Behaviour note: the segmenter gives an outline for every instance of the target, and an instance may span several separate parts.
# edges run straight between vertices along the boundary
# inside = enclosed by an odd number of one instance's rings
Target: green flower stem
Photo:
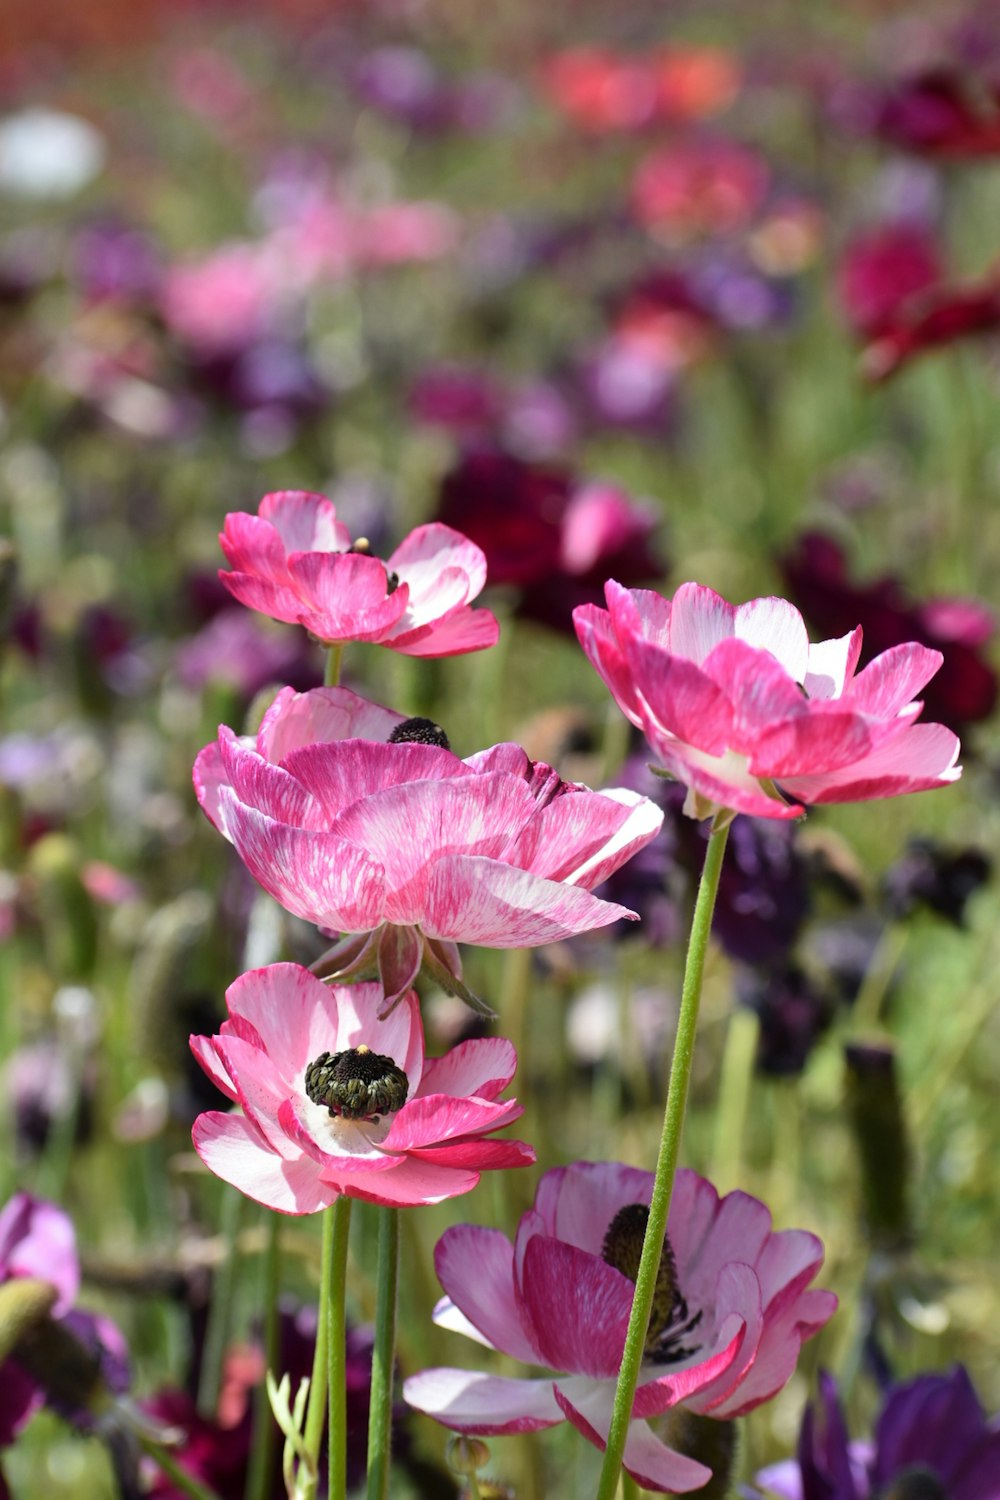
[[[238,1190],[227,1187],[223,1191],[220,1213],[220,1233],[225,1245],[224,1255],[215,1272],[213,1283],[197,1397],[198,1413],[208,1421],[216,1417],[225,1349],[229,1338],[239,1253],[237,1241],[246,1200]]]
[[[379,1211],[377,1278],[377,1302],[369,1413],[367,1500],[387,1500],[391,1462],[393,1388],[400,1237],[399,1210],[382,1206]]]
[[[689,939],[681,1001],[661,1137],[647,1227],[615,1397],[611,1424],[596,1500],[614,1500],[616,1492],[647,1332],[675,1176],[692,1067],[703,976],[713,912],[728,834],[728,824],[714,827],[707,848]]]
[[[193,1500],[221,1500],[216,1492],[197,1479],[181,1466],[168,1449],[147,1436],[143,1435],[139,1439],[142,1449],[171,1481],[176,1489]]]
[[[343,653],[343,644],[333,644],[327,648],[324,676],[324,685],[328,687],[338,686],[340,679],[341,665]]]
[[[254,1394],[252,1444],[246,1487],[246,1500],[268,1500],[272,1492],[275,1446],[277,1431],[268,1396],[266,1379],[262,1379]],[[264,1260],[263,1282],[265,1370],[275,1371],[275,1379],[281,1375],[276,1369],[279,1337],[278,1302],[280,1283],[280,1241],[281,1215],[267,1210],[267,1241]]]
[[[637,1482],[628,1473],[623,1472],[621,1476],[620,1495],[622,1500],[638,1500],[641,1492]]]
[[[315,1347],[303,1437],[305,1450],[312,1467],[312,1480],[301,1488],[306,1500],[316,1495],[316,1475],[319,1453],[326,1417],[329,1329],[328,1310],[331,1298],[334,1233],[334,1216],[339,1198],[335,1204],[325,1209],[323,1215],[320,1282]]]
[[[332,1214],[329,1292],[324,1312],[328,1323],[327,1344],[329,1379],[328,1500],[346,1500],[347,1424],[346,1395],[346,1314],[345,1303],[348,1244],[352,1199],[345,1195],[337,1199],[328,1214]]]
[[[758,1047],[759,1022],[755,1013],[745,1006],[737,1005],[730,1016],[721,1068],[712,1156],[711,1180],[720,1191],[727,1191],[736,1186],[740,1178],[749,1102]]]

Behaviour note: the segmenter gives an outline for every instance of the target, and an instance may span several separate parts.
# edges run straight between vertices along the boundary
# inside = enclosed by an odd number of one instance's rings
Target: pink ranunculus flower
[[[228,513],[220,540],[232,571],[219,571],[222,582],[240,603],[278,620],[301,625],[326,644],[362,641],[383,645],[407,655],[431,657],[453,655],[483,649],[496,643],[500,627],[491,611],[469,607],[486,582],[486,561],[481,549],[467,538],[438,522],[422,525],[409,534],[385,562],[367,552],[367,543],[353,541],[328,498],[308,492],[282,491],[265,496],[256,515]]]
[[[430,1369],[405,1381],[406,1401],[453,1430],[484,1435],[533,1431],[568,1420],[598,1448],[606,1445],[654,1174],[616,1163],[579,1163],[547,1172],[540,1181],[533,1208],[521,1218],[514,1245],[499,1231],[465,1224],[448,1230],[436,1246],[436,1269],[447,1296],[435,1308],[435,1322],[526,1363],[558,1373],[524,1380],[458,1369]],[[836,1296],[809,1286],[823,1260],[822,1245],[813,1234],[797,1230],[774,1232],[765,1204],[739,1191],[720,1199],[712,1185],[691,1170],[677,1174],[647,1340],[624,1455],[624,1467],[644,1488],[681,1494],[704,1486],[712,1475],[703,1462],[669,1445],[685,1431],[684,1412],[727,1421],[748,1411],[780,1391],[794,1371],[801,1344],[824,1326],[836,1308]]]
[[[608,609],[583,605],[573,616],[581,646],[628,718],[643,730],[668,773],[689,787],[685,812],[703,818],[724,809],[772,818],[793,818],[804,812],[801,804],[865,800],[939,787],[960,777],[958,738],[941,724],[915,724],[922,705],[913,698],[941,666],[942,654],[913,642],[886,650],[855,676],[862,640],[861,627],[841,638],[810,645],[801,614],[785,599],[762,598],[734,607],[710,589],[688,582],[669,601],[651,591],[629,590],[610,580],[605,591]]]
[[[458,942],[499,948],[537,946],[635,915],[590,892],[658,833],[664,815],[651,801],[627,789],[598,792],[562,780],[547,764],[532,762],[519,746],[505,742],[461,760],[451,752],[442,731],[425,720],[407,720],[340,687],[297,694],[285,688],[264,717],[255,742],[224,727],[195,761],[194,782],[203,810],[238,851],[254,878],[288,910],[326,930],[349,935],[331,971],[341,977],[379,972],[389,1006],[410,987],[422,965],[453,991],[475,1001],[462,986]]]
[[[442,1058],[426,1059],[418,997],[411,990],[384,1021],[379,1019],[384,997],[379,985],[328,986],[297,964],[283,963],[243,973],[226,992],[229,1017],[215,1037],[191,1037],[193,1054],[208,1075],[243,1111],[200,1114],[192,1130],[195,1148],[208,1169],[255,1200],[282,1213],[305,1214],[324,1208],[342,1194],[392,1206],[436,1203],[474,1188],[482,1171],[532,1164],[535,1152],[522,1142],[485,1139],[523,1114],[520,1103],[497,1099],[516,1071],[514,1046],[499,1037],[461,1043]]]

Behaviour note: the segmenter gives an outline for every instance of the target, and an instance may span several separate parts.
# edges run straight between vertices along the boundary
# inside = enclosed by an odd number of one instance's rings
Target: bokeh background
[[[864,623],[866,655],[917,638],[945,653],[924,713],[963,734],[965,778],[944,792],[812,813],[797,827],[737,822],[710,962],[685,1161],[768,1200],[777,1222],[820,1232],[842,1308],[780,1398],[742,1424],[741,1476],[789,1452],[818,1366],[836,1371],[859,1433],[877,1406],[877,1377],[966,1364],[989,1411],[1000,1406],[997,838],[1000,816],[995,664],[1000,525],[1000,17],[995,6],[562,0],[194,3],[38,0],[0,10],[0,967],[0,1185],[55,1197],[75,1218],[88,1300],[126,1332],[136,1401],[186,1389],[210,1419],[219,1380],[203,1370],[205,1341],[242,1346],[228,1450],[260,1370],[254,1351],[264,1235],[259,1211],[227,1201],[189,1149],[192,1116],[215,1102],[187,1054],[187,1033],[216,1029],[225,988],[241,969],[282,954],[310,962],[322,940],[264,899],[194,804],[189,767],[218,724],[252,725],[280,683],[319,684],[320,648],[236,606],[217,581],[221,520],[276,488],[318,489],[383,556],[417,522],[443,518],[485,547],[502,643],[486,655],[423,663],[364,647],[347,651],[344,681],[372,698],[444,723],[459,755],[508,737],[590,786],[629,783],[665,800],[665,835],[615,878],[613,895],[643,912],[642,926],[524,955],[472,952],[467,972],[523,1053],[517,1088],[542,1168],[586,1156],[653,1165],[686,923],[705,839],[647,763],[573,639],[569,612],[612,578],[669,590],[691,577],[736,600],[779,591],[826,637]],[[400,1367],[470,1362],[476,1350],[433,1327],[433,1243],[446,1224],[470,1219],[513,1229],[537,1172],[405,1217]],[[112,1496],[105,1449],[44,1413],[3,1459],[14,1496]],[[527,1497],[587,1494],[598,1455],[565,1431],[494,1442],[490,1472]],[[452,1494],[440,1428],[401,1414],[399,1495]],[[287,1221],[284,1290],[308,1308],[318,1279],[318,1226]],[[360,1204],[349,1288],[353,1318],[373,1311],[373,1224]],[[428,990],[424,1007],[438,1048],[470,1030],[470,1014]],[[221,1325],[208,1302],[234,1246],[233,1298]]]

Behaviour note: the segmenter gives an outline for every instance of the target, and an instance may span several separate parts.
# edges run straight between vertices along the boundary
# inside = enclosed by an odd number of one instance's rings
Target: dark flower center
[[[346,551],[352,554],[373,556],[369,540],[365,537],[360,537],[355,540]],[[386,572],[387,586],[387,596],[391,595],[399,587],[400,581],[398,574],[390,570],[382,559],[375,559],[382,562]]]
[[[392,744],[407,743],[418,743],[450,750],[450,741],[445,731],[430,719],[422,717],[412,717],[397,725],[390,735],[388,742]]]
[[[687,1301],[679,1289],[675,1257],[668,1237],[664,1235],[644,1351],[646,1357],[655,1363],[672,1363],[687,1357],[696,1347],[683,1347],[681,1338],[696,1328],[701,1320],[701,1311],[689,1316]],[[649,1208],[640,1204],[629,1204],[620,1209],[610,1222],[603,1241],[602,1258],[634,1283],[637,1279],[644,1238],[649,1216]]]
[[[372,1052],[366,1045],[336,1053],[323,1052],[308,1065],[305,1075],[305,1091],[312,1102],[326,1107],[331,1115],[350,1120],[376,1120],[380,1115],[396,1112],[405,1103],[408,1092],[408,1077],[389,1057]]]
[[[921,1465],[915,1465],[900,1472],[882,1493],[881,1500],[948,1500],[947,1490],[938,1475],[928,1468]]]

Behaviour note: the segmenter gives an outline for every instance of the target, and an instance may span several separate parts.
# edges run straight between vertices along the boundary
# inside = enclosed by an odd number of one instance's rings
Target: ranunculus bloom
[[[455,944],[462,942],[502,948],[542,945],[634,914],[592,895],[591,890],[657,834],[663,815],[644,797],[623,789],[599,793],[562,781],[548,765],[532,762],[516,744],[500,744],[462,760],[437,742],[390,742],[390,737],[436,731],[424,721],[410,721],[341,688],[279,693],[253,742],[225,729],[197,758],[193,774],[200,803],[212,822],[232,842],[254,878],[290,912],[332,932],[360,935],[350,946],[350,973],[377,966],[390,1004],[410,986],[423,962],[445,982],[460,983],[461,967]]]
[[[961,71],[946,64],[928,68],[896,83],[882,100],[877,111],[876,128],[879,134],[894,145],[933,158],[967,158],[1000,155],[1000,91],[994,79],[973,80],[968,69]]]
[[[524,1108],[515,1101],[497,1101],[517,1067],[513,1045],[498,1037],[462,1043],[441,1059],[426,1059],[418,996],[410,990],[385,1020],[378,1019],[385,998],[379,985],[328,986],[299,965],[284,963],[244,973],[227,991],[229,1018],[215,1037],[191,1037],[192,1050],[205,1072],[243,1111],[200,1114],[192,1130],[196,1151],[210,1170],[255,1200],[282,1213],[305,1214],[324,1208],[342,1194],[392,1206],[435,1203],[472,1189],[483,1170],[531,1164],[535,1153],[522,1142],[483,1139],[521,1116]]]
[[[486,580],[486,560],[479,546],[438,522],[422,526],[411,532],[384,563],[352,542],[346,527],[337,520],[333,501],[309,492],[285,491],[264,496],[257,515],[229,513],[219,540],[233,571],[219,573],[224,584],[241,603],[276,619],[303,626],[314,636],[328,644],[367,640],[413,656],[445,656],[483,649],[496,643],[498,624],[489,610],[473,610],[468,602],[479,594]]]
[[[628,590],[611,580],[606,586],[607,610],[585,605],[573,615],[582,647],[630,721],[643,730],[668,773],[689,787],[686,812],[701,818],[722,809],[785,819],[802,814],[801,804],[865,800],[937,787],[959,778],[957,738],[940,724],[914,724],[922,705],[913,698],[939,667],[942,654],[915,643],[898,646],[875,659],[855,677],[862,641],[861,627],[841,638],[810,645],[801,614],[780,598],[759,598],[735,608],[709,588],[684,583],[671,601],[649,591]]]
[[[766,158],[752,147],[730,139],[693,138],[660,146],[637,165],[631,191],[632,211],[641,225],[655,234],[669,239],[682,240],[695,236],[732,234],[747,226],[764,203],[771,184],[771,174]]]
[[[522,589],[517,614],[557,629],[570,630],[573,607],[601,599],[604,580],[612,573],[634,584],[661,577],[664,566],[652,545],[657,519],[654,509],[606,483],[581,481],[565,468],[528,462],[485,444],[466,453],[442,481],[439,514],[444,522],[458,527],[484,549],[491,583],[511,583]]]
[[[853,238],[846,246],[837,268],[836,281],[838,297],[845,316],[853,329],[867,338],[879,337],[892,327],[900,310],[908,300],[941,282],[945,274],[944,263],[934,236],[921,224],[904,221],[882,224]]]
[[[821,1374],[819,1402],[805,1411],[796,1459],[774,1465],[756,1475],[758,1485],[785,1500],[870,1500],[877,1495],[947,1496],[949,1500],[998,1500],[1000,1486],[1000,1417],[987,1420],[965,1368],[958,1364],[947,1374],[926,1374],[889,1389],[876,1426],[873,1443],[850,1440],[833,1377]]]
[[[605,1447],[654,1174],[615,1163],[579,1163],[544,1174],[532,1209],[522,1217],[514,1245],[499,1231],[467,1224],[448,1230],[436,1246],[436,1270],[447,1295],[435,1310],[435,1321],[528,1364],[560,1373],[524,1380],[456,1369],[425,1370],[404,1383],[406,1401],[454,1430],[482,1435],[534,1431],[567,1419],[595,1445]],[[677,1173],[653,1312],[624,1454],[624,1466],[644,1488],[682,1493],[705,1486],[712,1473],[702,1462],[670,1447],[672,1409],[728,1421],[772,1397],[792,1375],[802,1342],[823,1327],[837,1306],[834,1294],[808,1287],[822,1262],[822,1245],[810,1232],[792,1230],[774,1233],[766,1206],[740,1191],[720,1199],[712,1185],[691,1170]],[[643,1420],[656,1417],[667,1444]]]

